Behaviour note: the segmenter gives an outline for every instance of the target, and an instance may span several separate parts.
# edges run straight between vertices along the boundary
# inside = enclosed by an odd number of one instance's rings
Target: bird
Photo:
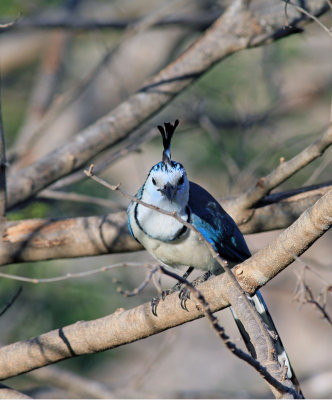
[[[158,125],[158,129],[161,133],[163,144],[162,160],[151,168],[145,181],[136,194],[137,199],[169,212],[174,212],[184,220],[193,225],[213,247],[216,252],[232,267],[251,257],[251,253],[243,236],[235,222],[211,194],[199,185],[189,180],[185,169],[182,164],[171,159],[171,143],[174,132],[179,124],[179,120],[175,120],[173,124],[165,121],[164,126]],[[132,200],[127,209],[129,231],[133,238],[137,241],[159,262],[166,266],[175,268],[183,266],[189,267],[188,274],[195,268],[217,275],[223,272],[222,268],[213,256],[206,243],[200,240],[194,230],[188,228],[177,219],[145,206]],[[261,293],[257,290],[251,300],[264,322],[274,341],[278,360],[281,366],[287,367],[287,376],[294,384],[301,396],[303,396],[297,379],[274,323]],[[247,348],[251,355],[256,359],[256,353],[249,336],[234,310],[230,307],[235,321]],[[152,312],[157,316],[155,308],[156,303],[152,304]],[[180,303],[185,308],[184,301]]]

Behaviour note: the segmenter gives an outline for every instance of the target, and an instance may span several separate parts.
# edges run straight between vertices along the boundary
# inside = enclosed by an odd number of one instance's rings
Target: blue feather
[[[251,256],[251,254],[244,239],[242,234],[234,221],[211,195],[207,191],[197,184],[190,182],[190,187],[189,206],[192,212],[192,223],[206,239],[213,245],[215,250],[219,253],[221,257],[229,261],[238,262],[243,261]]]

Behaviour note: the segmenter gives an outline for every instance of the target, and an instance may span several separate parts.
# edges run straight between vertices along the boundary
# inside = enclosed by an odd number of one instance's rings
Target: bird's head
[[[145,184],[145,190],[147,190],[152,204],[161,204],[169,202],[176,203],[180,206],[184,206],[188,203],[189,195],[189,183],[186,172],[182,164],[171,160],[171,154],[170,149],[172,136],[179,122],[177,119],[174,124],[169,123],[165,123],[164,126],[157,126],[162,136],[164,149],[163,152],[162,161],[153,166],[150,171]]]

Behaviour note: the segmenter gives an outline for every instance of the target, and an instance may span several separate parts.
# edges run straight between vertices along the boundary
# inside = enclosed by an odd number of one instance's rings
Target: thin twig
[[[17,23],[21,15],[20,12],[15,19],[9,22],[1,23],[0,25],[0,29],[1,31],[5,31],[11,28],[15,25],[17,25]]]
[[[298,282],[295,290],[294,301],[298,302],[302,305],[308,304],[312,304],[319,312],[326,321],[332,326],[332,318],[328,313],[326,309],[327,305],[327,298],[328,294],[332,292],[332,284],[327,283],[325,279],[308,265],[302,261],[300,257],[296,257],[296,260],[302,264],[303,268],[301,273],[298,277]],[[318,277],[323,284],[323,288],[317,296],[315,297],[312,290],[308,284],[305,275],[306,271],[309,271]]]
[[[7,201],[6,178],[6,162],[5,145],[4,132],[2,116],[1,95],[1,85],[2,87],[1,70],[0,72],[0,217],[4,217],[6,215]]]
[[[0,313],[0,317],[6,313],[8,309],[12,306],[17,299],[21,293],[23,288],[20,286],[16,293],[14,295],[5,306],[3,309]]]
[[[287,25],[289,25],[286,10],[286,8],[288,4],[290,5],[303,14],[315,21],[322,29],[328,33],[328,35],[332,37],[332,33],[330,29],[323,24],[320,20],[305,9],[304,8],[294,4],[289,0],[283,0],[285,3],[285,15],[287,19]],[[329,1],[329,5],[331,6],[331,4]]]
[[[123,290],[121,286],[118,286],[117,291],[121,294],[126,297],[132,297],[137,295],[142,292],[149,283],[154,275],[159,269],[158,266],[147,265],[147,266],[150,270],[146,275],[145,279],[142,282],[142,283],[131,291],[125,290]],[[116,279],[113,279],[113,283],[115,283],[119,284],[121,282]]]
[[[0,277],[8,279],[36,284],[45,283],[53,283],[70,279],[75,279],[89,276],[103,272],[106,272],[112,269],[118,268],[131,267],[145,267],[152,268],[152,272],[154,270],[154,266],[150,264],[135,263],[126,262],[128,263],[119,263],[113,264],[109,266],[104,266],[96,269],[74,273],[65,273],[67,274],[49,278],[30,278],[16,275],[8,274],[0,272]]]

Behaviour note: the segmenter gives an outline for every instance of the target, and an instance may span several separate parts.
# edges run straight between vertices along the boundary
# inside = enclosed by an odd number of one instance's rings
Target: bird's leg
[[[168,295],[180,290],[182,285],[182,283],[180,282],[178,282],[170,289],[163,290],[161,294],[162,300],[164,300]],[[182,275],[182,278],[187,279],[194,269],[193,267],[188,267],[187,271]]]
[[[171,288],[172,289],[163,290],[161,293],[161,297],[159,296],[154,297],[151,301],[151,304],[152,312],[156,317],[157,315],[157,307],[160,301],[160,297],[163,300],[169,295],[175,292],[180,290],[182,285],[180,281]],[[194,269],[193,267],[188,267],[187,271],[186,271],[182,277],[185,279],[187,279]]]
[[[184,286],[180,291],[179,294],[180,302],[181,306],[184,310],[188,311],[186,304],[187,300],[190,299],[190,290]],[[201,283],[205,282],[206,281],[213,275],[212,271],[208,271],[206,272],[195,279],[191,284],[195,287]]]

